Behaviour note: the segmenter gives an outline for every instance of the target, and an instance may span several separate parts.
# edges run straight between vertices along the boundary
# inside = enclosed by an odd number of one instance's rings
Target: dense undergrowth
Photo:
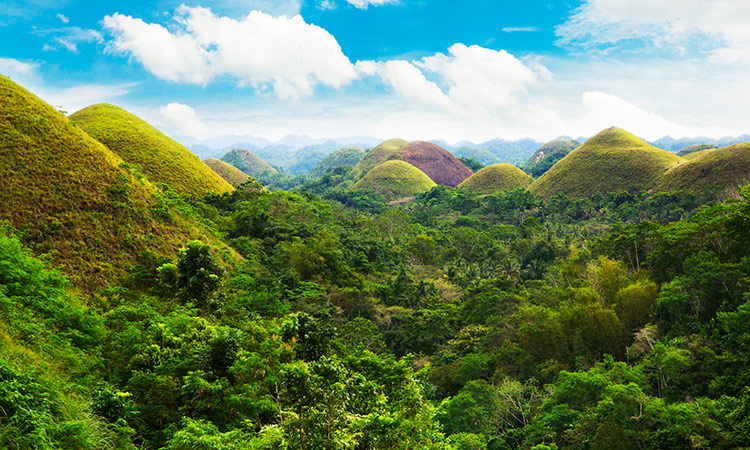
[[[741,199],[716,204],[686,191],[654,195],[622,193],[572,199],[559,195],[544,201],[523,188],[485,197],[439,185],[398,207],[387,207],[383,198],[335,188],[349,169],[336,167],[302,193],[250,189],[190,200],[169,192],[169,205],[224,239],[244,260],[235,268],[220,263],[205,242],[191,241],[169,259],[146,251],[132,261],[129,277],[86,296],[71,294],[63,277],[25,251],[9,229],[0,240],[0,442],[7,448],[366,449],[738,448],[750,445],[748,375],[750,206],[747,187]]]

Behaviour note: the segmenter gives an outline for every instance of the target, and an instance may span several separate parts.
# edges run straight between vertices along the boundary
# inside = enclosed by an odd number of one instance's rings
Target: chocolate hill
[[[401,159],[406,162],[418,168],[431,178],[435,183],[452,187],[456,187],[462,182],[473,174],[473,171],[467,167],[457,158],[449,152],[438,145],[422,141],[417,141],[411,143],[401,151]]]

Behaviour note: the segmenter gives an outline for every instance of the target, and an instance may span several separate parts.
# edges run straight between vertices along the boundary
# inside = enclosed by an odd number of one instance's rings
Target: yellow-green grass
[[[224,193],[233,190],[232,186],[203,163],[199,158],[177,142],[162,133],[141,119],[119,107],[108,104],[95,104],[73,114],[68,118],[87,133],[105,145],[127,163],[139,166],[141,171],[153,182],[165,183],[176,191],[186,195],[201,196],[210,193]]]
[[[400,160],[402,150],[408,146],[408,142],[399,138],[394,138],[383,142],[367,152],[359,163],[353,168],[353,172],[355,179],[361,177],[378,165],[387,161],[396,160]]]
[[[619,128],[611,127],[597,134],[557,163],[530,185],[529,189],[545,199],[561,193],[573,198],[582,198],[598,193],[626,191],[631,192],[649,190],[655,186],[662,174],[683,159],[673,154],[650,145],[633,135]]]
[[[215,240],[209,232],[189,223],[161,202],[159,191],[146,179],[135,175],[123,167],[123,160],[71,122],[62,114],[14,82],[0,76],[0,178],[3,182],[0,191],[0,223],[5,222],[19,231],[23,242],[37,254],[63,271],[75,284],[88,290],[115,282],[128,271],[138,255],[145,251],[174,258],[178,248],[190,239]]]
[[[686,190],[698,193],[720,193],[737,194],[737,188],[750,182],[750,143],[743,143],[717,149],[708,149],[690,154],[691,158],[669,169],[663,176],[654,191],[671,191]]]
[[[417,168],[403,161],[395,160],[391,160],[378,165],[371,170],[351,188],[354,190],[369,191],[382,195],[388,200],[394,200],[412,196],[428,191],[436,185],[429,177]]]
[[[462,182],[458,187],[473,193],[484,195],[493,194],[518,188],[524,188],[528,186],[533,182],[533,178],[518,168],[512,165],[503,163],[499,163],[484,167]]]
[[[248,150],[244,149],[233,149],[222,157],[222,161],[223,161],[237,168],[246,174],[256,178],[265,175],[272,175],[277,173],[276,169],[261,158]]]
[[[231,185],[235,187],[251,179],[251,177],[235,167],[225,162],[215,158],[206,158],[204,163]]]

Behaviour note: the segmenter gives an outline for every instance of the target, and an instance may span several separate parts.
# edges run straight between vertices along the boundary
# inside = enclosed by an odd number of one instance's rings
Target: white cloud
[[[525,26],[521,27],[506,27],[502,28],[502,31],[507,33],[522,32],[537,32],[541,30],[537,27],[533,26]]]
[[[173,102],[159,108],[159,115],[168,122],[168,126],[176,131],[179,135],[201,138],[206,136],[208,128],[200,119],[197,115],[195,110],[189,106],[179,103]]]
[[[69,18],[62,14],[58,13],[56,17],[64,24],[70,23],[69,22]]]
[[[36,71],[39,65],[36,63],[29,63],[10,58],[6,58],[0,57],[0,74],[4,75],[12,80],[22,83],[26,83],[38,80],[38,75]]]
[[[174,82],[205,84],[221,76],[228,76],[237,80],[239,85],[261,89],[271,85],[275,94],[282,98],[297,98],[312,94],[315,86],[320,84],[339,89],[356,78],[354,67],[343,53],[335,38],[324,29],[305,22],[300,15],[289,18],[285,16],[275,17],[254,10],[239,20],[215,15],[207,8],[181,6],[175,15],[176,26],[171,29],[118,13],[104,18],[104,27],[114,35],[110,50],[132,56],[157,77]]]
[[[745,0],[686,0],[674,1],[632,0],[587,0],[575,12],[567,22],[557,27],[556,32],[560,38],[559,43],[564,45],[575,44],[587,47],[602,45],[609,45],[636,40],[663,48],[672,48],[684,53],[691,48],[710,50],[718,57],[737,59],[750,59],[750,28],[746,25],[750,14],[750,3]]]
[[[43,51],[52,51],[61,49],[65,49],[76,54],[78,50],[77,44],[82,43],[100,43],[104,40],[98,31],[89,29],[83,29],[79,27],[62,27],[64,28],[44,29],[34,30],[32,33],[39,36],[51,36],[53,39],[44,44]]]
[[[398,95],[406,99],[415,100],[425,105],[436,106],[445,109],[451,108],[451,102],[435,83],[427,80],[422,71],[409,62],[402,60],[395,60],[386,62],[358,61],[356,67],[361,74],[371,76],[377,74],[391,86]]]
[[[387,4],[395,4],[399,3],[399,0],[345,0],[350,4],[354,6],[359,9],[366,9],[370,6],[381,6]]]
[[[487,111],[510,106],[515,103],[514,94],[522,91],[536,79],[534,72],[522,62],[504,50],[497,51],[474,45],[468,47],[458,43],[450,47],[448,55],[439,53],[430,57],[426,57],[415,63],[420,68],[439,75],[448,87],[448,96],[458,104],[471,108],[480,108]]]
[[[691,134],[689,128],[671,121],[657,114],[650,112],[631,103],[617,96],[597,91],[590,91],[582,93],[582,102],[587,114],[582,118],[580,128],[583,134],[592,135],[603,129],[614,125],[637,134],[644,138],[653,140],[666,135],[679,136],[687,136]]]

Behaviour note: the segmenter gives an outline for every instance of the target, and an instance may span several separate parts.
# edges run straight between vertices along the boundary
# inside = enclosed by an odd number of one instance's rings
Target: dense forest
[[[230,193],[200,197],[167,196],[181,211],[213,230],[241,256],[233,265],[221,264],[210,244],[192,240],[170,259],[143,252],[126,277],[94,292],[76,290],[58,271],[23,248],[24,236],[7,226],[0,241],[0,443],[5,448],[323,449],[334,448],[372,449],[733,448],[749,446],[750,303],[746,293],[750,276],[750,188],[742,189],[740,198],[718,203],[683,192],[656,195],[617,193],[572,200],[560,195],[544,201],[522,188],[497,195],[478,196],[440,185],[401,206],[388,206],[378,196],[334,189],[269,192],[252,183]]]

